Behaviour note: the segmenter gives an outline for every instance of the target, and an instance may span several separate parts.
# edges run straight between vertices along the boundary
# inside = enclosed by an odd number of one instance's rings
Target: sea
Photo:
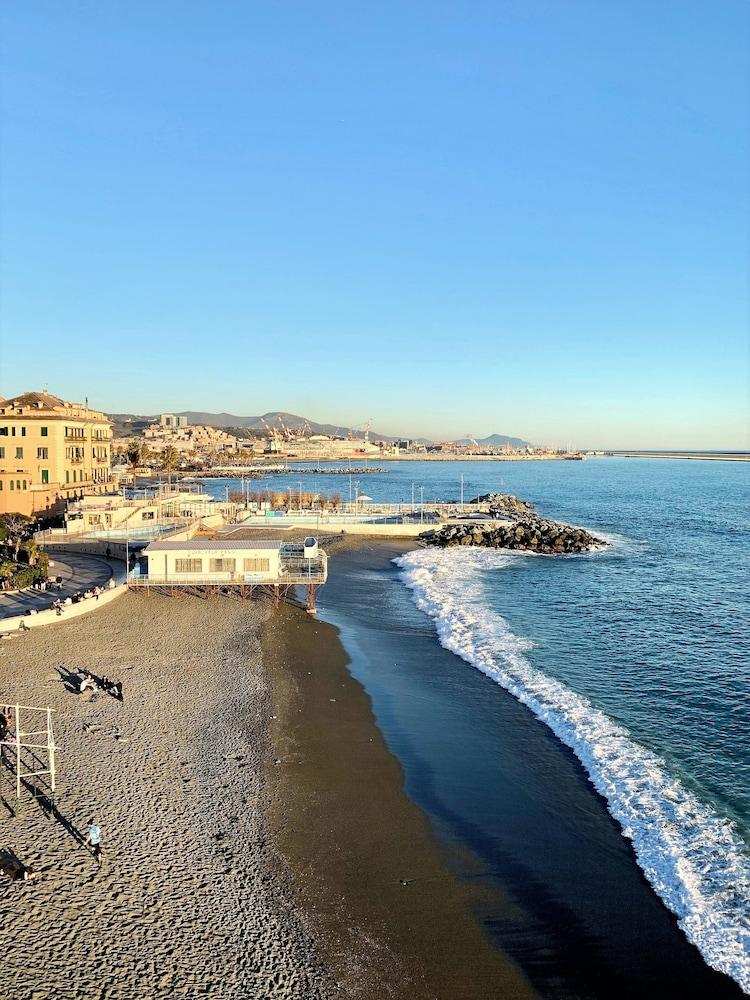
[[[377,560],[365,554],[350,563],[346,581],[336,579],[335,567],[320,600],[320,614],[338,626],[355,674],[370,694],[377,723],[402,766],[407,794],[423,809],[461,876],[490,887],[475,913],[495,942],[513,957],[543,997],[738,996],[750,986],[750,463],[603,457],[579,462],[399,462],[360,479],[355,491],[394,502],[457,500],[483,493],[507,491],[532,502],[542,515],[585,527],[609,543],[603,552],[557,557],[476,549],[422,549]],[[349,496],[350,477],[303,475],[303,490]],[[257,485],[288,490],[293,475],[264,480]],[[225,483],[217,481],[209,489],[223,496]]]

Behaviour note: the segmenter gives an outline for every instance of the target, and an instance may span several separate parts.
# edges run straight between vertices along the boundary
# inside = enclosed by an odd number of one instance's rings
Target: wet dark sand
[[[270,764],[268,778],[272,795],[271,830],[292,882],[297,886],[299,904],[314,929],[323,960],[338,982],[341,996],[375,1000],[387,998],[453,1000],[530,997],[534,995],[522,973],[494,944],[471,912],[485,900],[482,887],[458,880],[430,831],[423,813],[404,795],[404,774],[374,723],[369,697],[346,669],[347,660],[334,627],[311,618],[299,609],[286,605],[266,623],[262,636],[264,662],[270,670],[274,710],[272,734],[276,763]]]

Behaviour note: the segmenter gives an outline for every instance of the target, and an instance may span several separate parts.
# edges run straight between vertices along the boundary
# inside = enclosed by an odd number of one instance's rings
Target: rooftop
[[[236,540],[232,541],[219,539],[189,539],[184,541],[158,541],[150,543],[145,552],[150,553],[161,551],[188,550],[192,551],[213,550],[279,550],[283,543],[279,540]]]
[[[0,399],[0,413],[6,416],[29,416],[39,414],[75,417],[85,414],[87,418],[109,422],[105,414],[89,407],[87,403],[75,402],[69,402],[44,391],[29,391],[7,399]]]

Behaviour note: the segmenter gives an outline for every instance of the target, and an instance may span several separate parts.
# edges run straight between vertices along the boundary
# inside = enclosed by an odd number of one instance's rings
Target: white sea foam
[[[655,891],[675,914],[687,938],[697,946],[708,964],[732,977],[750,995],[750,862],[730,822],[701,801],[670,774],[663,759],[636,743],[629,732],[566,685],[535,668],[525,654],[534,644],[515,635],[505,620],[482,602],[484,574],[525,556],[482,549],[445,549],[427,548],[395,559],[418,607],[433,618],[441,644],[488,675],[534,712],[579,758],[627,838],[631,840],[638,862]]]

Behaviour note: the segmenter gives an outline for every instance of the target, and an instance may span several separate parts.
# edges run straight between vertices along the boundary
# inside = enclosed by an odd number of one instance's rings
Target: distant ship
[[[567,454],[562,456],[564,460],[578,461],[582,461],[585,459],[585,455],[581,453],[576,453],[574,454]]]

